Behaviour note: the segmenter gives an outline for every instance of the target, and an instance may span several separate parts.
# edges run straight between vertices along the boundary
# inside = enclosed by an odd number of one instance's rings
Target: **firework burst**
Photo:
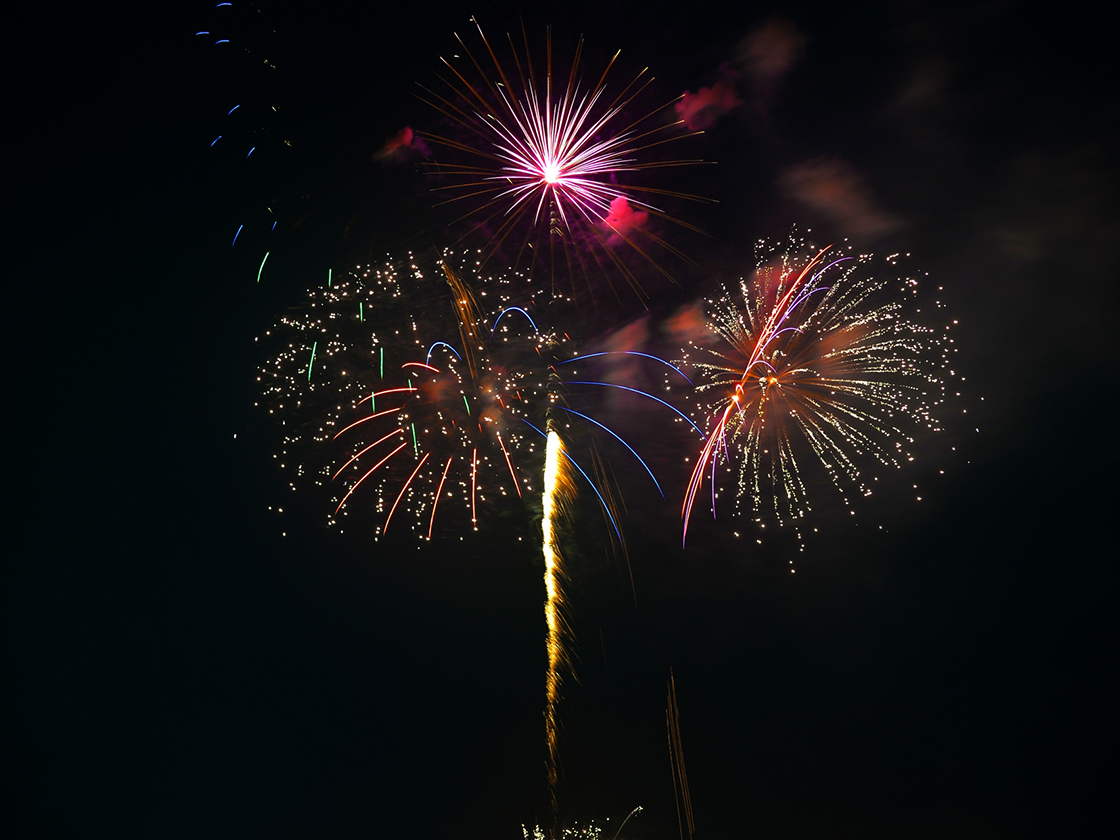
[[[487,257],[501,250],[514,264],[554,273],[558,262],[573,279],[578,274],[620,274],[640,296],[644,294],[619,251],[624,245],[669,277],[657,259],[663,252],[685,257],[651,228],[650,216],[693,229],[660,209],[665,200],[696,197],[640,184],[635,176],[645,169],[700,163],[695,160],[650,159],[650,149],[684,136],[679,119],[658,120],[666,108],[658,108],[634,119],[630,107],[652,79],[643,71],[611,98],[606,81],[617,53],[594,85],[584,86],[580,74],[582,40],[578,43],[566,81],[555,75],[551,36],[547,38],[544,74],[538,79],[529,54],[528,38],[522,30],[523,52],[507,37],[516,74],[507,72],[489,41],[475,22],[487,61],[481,61],[462,38],[458,38],[463,54],[456,63],[442,59],[451,76],[441,77],[442,90],[423,87],[420,98],[442,113],[464,134],[463,140],[432,132],[423,135],[430,144],[447,152],[449,161],[434,160],[430,165],[437,192],[446,195],[445,202],[463,206],[461,219],[472,218],[476,229],[488,235]]]
[[[718,347],[690,347],[689,360],[699,373],[698,393],[708,429],[705,444],[693,468],[682,509],[686,537],[691,513],[706,480],[710,485],[713,516],[721,486],[717,467],[735,462],[737,513],[745,507],[762,526],[769,517],[783,523],[801,521],[812,509],[810,489],[823,482],[833,485],[849,507],[854,497],[871,495],[875,478],[864,473],[873,465],[896,467],[914,459],[911,451],[921,430],[939,430],[934,411],[944,400],[951,342],[947,326],[929,327],[919,321],[918,281],[912,277],[881,279],[873,275],[873,257],[829,248],[817,252],[800,240],[781,246],[759,243],[759,266],[751,278],[740,283],[739,295],[726,294],[710,303],[710,328]],[[885,260],[892,274],[897,271],[898,254]]]
[[[281,345],[259,375],[266,404],[282,425],[281,465],[294,471],[292,490],[307,476],[317,485],[333,488],[335,499],[331,525],[357,510],[375,522],[375,538],[391,527],[409,527],[423,539],[432,539],[437,514],[456,507],[477,531],[480,511],[500,497],[519,497],[534,488],[538,472],[529,465],[538,460],[536,434],[523,421],[538,404],[544,409],[549,365],[540,348],[556,344],[556,337],[538,332],[527,310],[497,302],[496,314],[486,319],[479,298],[461,278],[478,271],[477,256],[445,254],[433,268],[421,268],[419,261],[358,268],[348,276],[310,294],[308,302],[284,318],[266,338]],[[503,279],[492,279],[480,298],[502,298]]]
[[[396,480],[382,481],[375,508],[386,517],[378,532],[383,534],[400,506],[412,511],[417,528],[427,519],[426,539],[431,539],[439,502],[458,496],[477,531],[479,504],[486,502],[487,494],[518,495],[532,490],[533,473],[518,466],[521,455],[533,456],[535,445],[520,422],[523,415],[545,395],[545,365],[519,366],[521,359],[539,362],[541,336],[533,329],[515,335],[516,348],[509,348],[510,335],[497,336],[503,353],[496,353],[491,340],[499,329],[508,332],[511,320],[501,324],[505,314],[514,312],[532,325],[524,310],[502,310],[489,331],[484,330],[475,296],[447,263],[442,264],[452,293],[459,335],[456,344],[442,340],[426,345],[417,338],[416,349],[425,353],[401,364],[391,387],[374,390],[353,405],[355,419],[334,436],[351,439],[355,450],[334,475],[350,484],[335,513],[339,513],[359,487],[398,452],[410,450],[415,466],[394,495]],[[375,403],[379,395],[388,406],[380,409]]]

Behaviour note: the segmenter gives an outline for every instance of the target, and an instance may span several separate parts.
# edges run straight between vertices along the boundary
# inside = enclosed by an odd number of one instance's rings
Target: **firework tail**
[[[477,381],[478,377],[477,355],[483,345],[481,337],[478,333],[478,326],[482,321],[481,312],[472,291],[452,269],[447,262],[441,260],[441,267],[454,298],[454,304],[460,331],[461,343],[473,381]]]
[[[565,627],[562,611],[564,601],[562,588],[563,568],[559,547],[558,522],[565,502],[572,490],[572,481],[566,466],[563,443],[551,418],[547,425],[547,439],[543,497],[542,546],[545,565],[544,581],[546,590],[545,613],[547,632],[548,669],[546,679],[546,708],[544,714],[549,755],[547,768],[551,800],[554,816],[558,810],[557,794],[558,776],[558,745],[557,708],[562,677],[561,670],[568,662],[564,646]]]
[[[694,836],[695,828],[684,760],[680,731],[680,717],[675,690],[675,681],[671,671],[669,673],[666,718],[675,797],[677,808],[680,837],[684,840],[686,827],[689,840]]]

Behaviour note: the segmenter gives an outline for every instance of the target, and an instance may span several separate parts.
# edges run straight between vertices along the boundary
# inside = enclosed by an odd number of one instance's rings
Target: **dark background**
[[[157,11],[91,10],[16,20],[14,134],[13,336],[23,351],[11,407],[28,411],[11,438],[25,540],[13,538],[9,784],[25,837],[519,837],[521,824],[548,823],[543,736],[543,593],[536,551],[486,536],[419,548],[327,532],[311,502],[270,513],[286,491],[269,455],[275,434],[254,407],[255,337],[330,266],[438,242],[444,234],[413,166],[371,160],[391,135],[432,118],[412,94],[475,14],[493,37],[518,26],[516,16],[496,6],[238,5],[227,21],[208,3]],[[562,707],[560,821],[616,825],[637,804],[626,838],[677,836],[664,718],[666,677],[674,671],[698,837],[757,836],[1043,837],[1115,824],[1115,584],[1115,392],[1116,91],[1103,23],[1058,6],[1041,16],[1030,3],[896,4],[567,4],[525,11],[531,44],[551,22],[559,53],[583,32],[589,73],[620,46],[626,74],[650,65],[663,100],[717,82],[725,62],[741,102],[689,148],[718,166],[665,177],[720,203],[676,209],[712,237],[681,242],[699,265],[679,271],[680,289],[650,283],[663,313],[751,265],[754,238],[785,235],[795,222],[883,254],[903,250],[945,290],[966,382],[948,408],[947,432],[922,449],[911,478],[924,500],[871,500],[850,523],[827,511],[789,574],[792,541],[782,534],[757,546],[746,523],[701,521],[688,551],[676,548],[675,499],[628,498],[628,562],[609,551],[591,507],[581,514],[570,595],[578,661]],[[767,78],[739,60],[741,43],[762,32],[780,71]],[[265,281],[256,285],[267,205],[282,222]],[[219,53],[195,31],[225,27],[238,51]],[[225,111],[241,102],[248,117],[234,126]]]

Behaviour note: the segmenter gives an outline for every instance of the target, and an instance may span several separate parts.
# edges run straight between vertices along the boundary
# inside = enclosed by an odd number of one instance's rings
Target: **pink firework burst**
[[[594,85],[585,87],[580,78],[581,38],[565,83],[554,78],[551,36],[547,38],[545,74],[538,83],[523,28],[524,51],[520,56],[511,36],[507,36],[517,75],[508,74],[480,27],[474,22],[493,67],[488,72],[459,35],[465,66],[441,59],[453,76],[441,79],[449,90],[444,95],[426,87],[420,98],[452,120],[467,136],[462,139],[428,133],[422,135],[433,145],[450,151],[450,161],[433,161],[429,168],[439,183],[434,189],[450,194],[444,203],[463,203],[464,211],[457,221],[472,217],[475,229],[489,236],[489,255],[508,247],[514,262],[544,269],[542,254],[553,256],[549,263],[554,271],[558,249],[572,274],[613,267],[642,298],[641,287],[619,252],[623,244],[668,277],[668,272],[657,259],[664,253],[687,259],[661,236],[650,220],[666,220],[693,230],[697,229],[663,211],[661,201],[694,196],[637,183],[626,177],[646,169],[695,164],[703,161],[653,158],[650,149],[698,132],[681,132],[682,121],[666,106],[632,119],[631,105],[652,80],[644,70],[611,99],[605,81],[618,56],[617,52]]]

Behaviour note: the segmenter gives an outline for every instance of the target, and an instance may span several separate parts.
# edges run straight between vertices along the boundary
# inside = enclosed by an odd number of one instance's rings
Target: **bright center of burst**
[[[553,184],[557,182],[561,176],[561,171],[559,165],[555,163],[550,163],[545,165],[543,172],[543,178],[546,183]]]

